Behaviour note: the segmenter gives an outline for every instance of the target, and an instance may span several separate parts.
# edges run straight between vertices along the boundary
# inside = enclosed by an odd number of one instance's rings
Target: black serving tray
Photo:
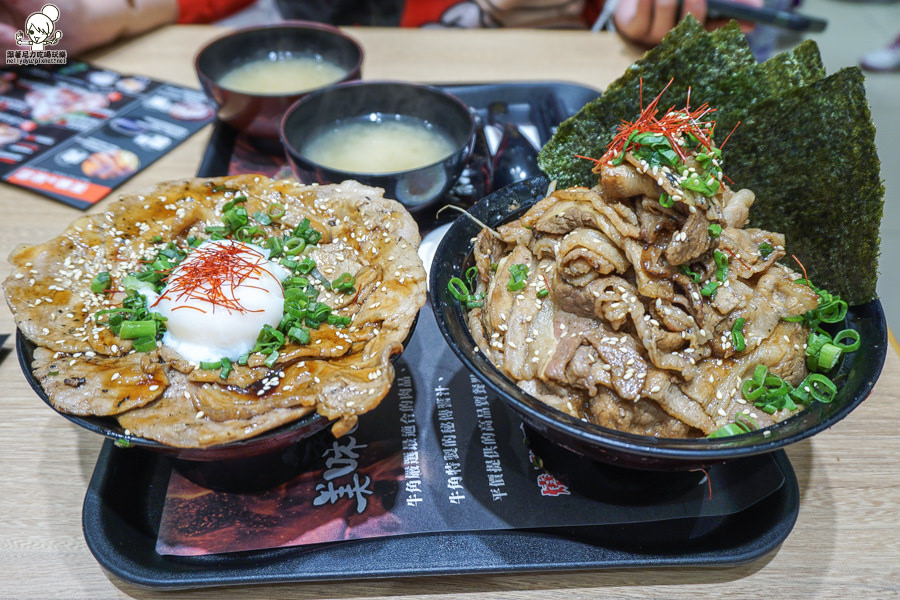
[[[798,515],[799,493],[797,479],[783,450],[767,455],[784,474],[784,484],[772,494],[744,510],[724,517],[675,519],[663,521],[592,527],[435,533],[364,539],[317,545],[195,557],[162,556],[155,551],[158,526],[171,468],[167,457],[137,448],[123,449],[106,440],[101,451],[83,506],[83,529],[88,546],[101,565],[116,576],[140,587],[173,589],[325,580],[540,571],[676,566],[729,566],[748,562],[774,550],[789,534]],[[743,472],[746,458],[728,467]]]
[[[677,518],[669,520],[572,527],[459,531],[370,538],[322,544],[191,557],[160,555],[155,548],[172,465],[169,457],[138,448],[121,448],[106,440],[98,459],[83,505],[83,530],[88,547],[102,566],[117,577],[142,587],[168,589],[358,578],[373,578],[668,566],[728,566],[749,562],[774,550],[792,531],[800,505],[797,479],[784,451],[717,466],[738,477],[771,462],[783,473],[783,482],[760,500],[724,516]],[[444,85],[486,120],[498,102],[504,105],[504,116],[536,131],[541,143],[549,139],[558,124],[600,94],[595,90],[563,82]],[[198,176],[226,175],[238,135],[227,126],[216,125]],[[437,225],[417,217],[423,230]]]

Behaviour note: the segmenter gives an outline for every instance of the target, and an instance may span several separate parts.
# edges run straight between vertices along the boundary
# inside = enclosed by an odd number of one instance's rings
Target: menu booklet
[[[214,109],[202,92],[136,75],[125,75],[76,60],[63,65],[0,68],[0,180],[31,190],[81,209],[86,209],[107,196],[118,186],[184,141],[214,118]]]

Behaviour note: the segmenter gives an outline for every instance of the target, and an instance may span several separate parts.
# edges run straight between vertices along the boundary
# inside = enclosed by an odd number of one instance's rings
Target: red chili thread
[[[541,276],[545,284],[546,289],[547,289],[550,293],[551,289],[549,282],[546,277],[546,276],[542,271]]]
[[[804,266],[801,262],[796,256],[796,255],[793,254],[791,255],[794,260],[800,267],[803,273],[804,279],[809,287],[813,287],[812,286],[809,280],[806,270]]]
[[[743,267],[748,270],[750,269],[748,265],[736,254],[730,249],[726,247],[723,249],[733,258],[734,258],[740,262]]]
[[[685,108],[676,112],[672,106],[661,118],[656,117],[659,113],[658,104],[662,96],[675,80],[671,78],[663,90],[641,112],[640,116],[633,122],[623,120],[607,150],[598,163],[605,162],[617,156],[620,152],[627,151],[626,145],[630,136],[636,131],[654,133],[665,136],[673,149],[684,162],[687,158],[680,146],[679,141],[684,133],[692,133],[704,148],[711,149],[715,121],[704,121],[703,118],[716,110],[705,103],[695,109],[690,109],[690,88]],[[643,105],[642,78],[640,84],[640,101]]]
[[[177,272],[177,277],[167,280],[167,290],[153,303],[154,307],[164,298],[174,302],[190,299],[205,301],[215,306],[239,312],[262,312],[262,309],[251,310],[243,306],[234,295],[235,289],[241,286],[259,289],[266,289],[260,286],[249,285],[247,281],[260,281],[261,273],[265,273],[277,280],[261,263],[266,258],[262,254],[240,243],[219,243],[195,249],[173,272]],[[231,295],[226,294],[223,286],[227,282],[231,286]],[[174,310],[180,308],[191,308],[204,312],[202,308],[191,306],[177,306]]]
[[[695,469],[691,469],[692,472],[697,472],[697,471],[701,472],[705,476],[708,490],[708,499],[712,500],[713,491],[712,488],[712,483],[707,470],[703,467],[699,467]]]

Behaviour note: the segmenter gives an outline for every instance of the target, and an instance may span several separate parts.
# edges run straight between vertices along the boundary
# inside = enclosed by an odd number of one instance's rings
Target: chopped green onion
[[[664,190],[659,197],[659,202],[662,207],[669,208],[674,205],[674,200]]]
[[[837,363],[843,351],[837,346],[829,342],[822,346],[817,355],[816,366],[816,370],[825,371],[830,371]]]
[[[307,311],[305,319],[306,324],[311,327],[316,328],[322,323],[326,321],[331,312],[331,309],[329,305],[322,303],[311,303]]]
[[[307,256],[294,267],[301,273],[305,275],[310,274],[316,267],[316,263],[311,257]]]
[[[326,289],[331,289],[331,283],[317,268],[313,268],[310,274]]]
[[[717,281],[713,280],[709,280],[701,290],[701,294],[704,296],[707,296],[714,299],[718,288],[721,284]]]
[[[761,259],[765,260],[769,257],[774,250],[773,246],[767,242],[763,242],[758,245],[758,252]]]
[[[155,320],[149,320],[133,321],[129,320],[122,323],[117,335],[123,339],[133,339],[145,337],[155,337],[157,332]]]
[[[283,250],[286,255],[293,256],[301,253],[306,249],[307,243],[305,239],[301,237],[291,237],[283,242]]]
[[[263,327],[251,352],[258,352],[264,354],[271,354],[284,345],[284,335],[279,331],[266,323]]]
[[[757,365],[752,378],[744,381],[742,388],[742,392],[746,400],[754,402],[761,398],[772,395],[779,395],[788,391],[789,385],[779,377],[768,373],[768,368],[764,365]]]
[[[448,289],[455,298],[460,301],[466,301],[470,294],[468,288],[463,280],[457,277],[449,279],[448,285]]]
[[[322,234],[311,227],[311,223],[308,218],[304,218],[298,226],[293,230],[293,236],[303,238],[308,244],[313,245],[317,244],[321,240]]]
[[[279,257],[284,253],[284,242],[281,237],[273,236],[266,240],[264,247],[270,251],[269,259],[273,259]]]
[[[544,298],[548,296],[549,294],[549,289],[545,288],[540,288],[542,289],[538,290],[536,294],[538,298]]]
[[[239,204],[245,203],[248,199],[245,195],[241,194],[236,194],[231,201],[227,202],[222,208],[222,212],[225,213],[235,208]],[[235,192],[238,190],[234,190]]]
[[[741,426],[734,423],[729,423],[711,433],[706,437],[709,439],[713,439],[732,436],[746,433]]]
[[[742,330],[745,324],[745,318],[737,318],[734,323],[731,332],[732,346],[736,352],[743,352],[746,347]]]
[[[304,327],[294,326],[289,329],[286,336],[291,340],[301,345],[305,345],[310,343],[311,339],[310,331]]]
[[[469,289],[464,281],[457,277],[452,277],[448,283],[448,291],[460,302],[464,304],[467,309],[475,308],[483,306],[483,302],[484,294],[477,295],[470,293]]]
[[[327,320],[328,323],[334,326],[341,327],[345,327],[350,325],[352,321],[351,317],[338,315],[332,313],[328,315]]]
[[[722,232],[722,226],[716,223],[711,223],[708,227],[708,232],[711,237],[716,238],[720,236]]]
[[[466,280],[470,286],[474,289],[476,286],[476,279],[479,273],[477,266],[473,266],[466,270],[465,275]]]
[[[226,379],[232,371],[233,367],[231,361],[227,357],[223,357],[220,362],[221,362],[221,370],[219,375],[221,379]]]
[[[520,290],[524,288],[529,274],[528,267],[523,264],[515,264],[509,267],[509,270],[511,277],[507,283],[507,289],[512,292]]]
[[[138,352],[149,352],[157,348],[157,344],[155,336],[141,337],[133,340],[132,345],[133,349]]]
[[[695,174],[682,180],[680,184],[682,188],[698,192],[699,193],[706,197],[712,197],[718,192],[721,184],[717,179],[713,178],[705,180],[698,175]]]
[[[826,323],[836,323],[844,320],[848,309],[847,303],[839,298],[832,298],[830,302],[825,303],[824,306],[820,306],[817,310],[818,316],[820,320]]]
[[[699,273],[692,271],[689,265],[685,264],[680,265],[679,269],[681,273],[691,278],[693,283],[697,284],[701,281],[701,276]]]
[[[332,289],[346,293],[355,293],[355,277],[348,272],[344,272],[335,279],[331,284]]]
[[[827,376],[817,373],[811,373],[804,381],[801,386],[805,385],[809,387],[809,394],[816,400],[823,403],[829,403],[833,400],[837,393],[837,387]]]
[[[220,360],[218,361],[201,361],[199,364],[200,368],[206,370],[211,370],[218,369],[222,367],[222,361]]]
[[[248,224],[249,222],[249,217],[245,207],[239,206],[227,211],[223,214],[222,220],[230,231],[235,231]]]
[[[818,373],[811,373],[796,389],[777,376],[768,372],[768,368],[764,365],[757,365],[752,378],[744,381],[742,391],[745,399],[754,403],[756,407],[770,414],[780,410],[794,411],[797,407],[794,400],[808,406],[811,399],[826,403],[832,401],[836,393],[836,385],[825,375]]]
[[[838,347],[844,352],[852,352],[858,350],[861,344],[860,335],[858,331],[851,329],[844,329],[837,333],[831,342]],[[845,338],[852,340],[850,343],[844,343],[843,340]]]
[[[275,364],[279,356],[279,352],[277,350],[273,350],[268,356],[265,361],[266,367],[272,368]]]
[[[264,226],[271,225],[273,219],[266,213],[261,211],[257,211],[253,213],[253,219],[257,222]]]
[[[263,232],[258,226],[246,224],[235,230],[233,237],[239,241],[249,242],[262,235],[263,235]]]
[[[723,437],[728,437],[752,432],[758,428],[756,421],[748,415],[739,414],[735,416],[734,422],[726,425],[708,435],[707,438],[711,439]]]
[[[729,267],[728,259],[726,255],[718,250],[714,250],[714,259],[717,266],[716,275],[717,280],[724,283],[727,278]]]
[[[284,216],[286,212],[285,206],[281,203],[273,202],[267,206],[266,214],[269,218],[273,220],[277,220]]]
[[[91,291],[96,294],[105,293],[110,288],[111,282],[111,277],[109,272],[101,272],[96,274],[92,280],[90,287]]]

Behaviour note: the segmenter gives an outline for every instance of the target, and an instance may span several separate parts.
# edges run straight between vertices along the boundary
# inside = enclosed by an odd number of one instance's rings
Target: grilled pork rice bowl
[[[306,186],[293,181],[247,175],[170,182],[122,198],[106,212],[77,219],[60,235],[44,243],[19,247],[9,257],[14,269],[2,286],[21,335],[34,345],[30,375],[55,409],[68,416],[115,418],[128,435],[177,448],[205,448],[248,439],[314,413],[333,423],[332,432],[339,436],[354,428],[358,416],[376,407],[393,383],[392,357],[401,351],[425,298],[425,272],[417,253],[419,234],[415,221],[398,202],[383,197],[383,190],[348,181],[338,185]]]

